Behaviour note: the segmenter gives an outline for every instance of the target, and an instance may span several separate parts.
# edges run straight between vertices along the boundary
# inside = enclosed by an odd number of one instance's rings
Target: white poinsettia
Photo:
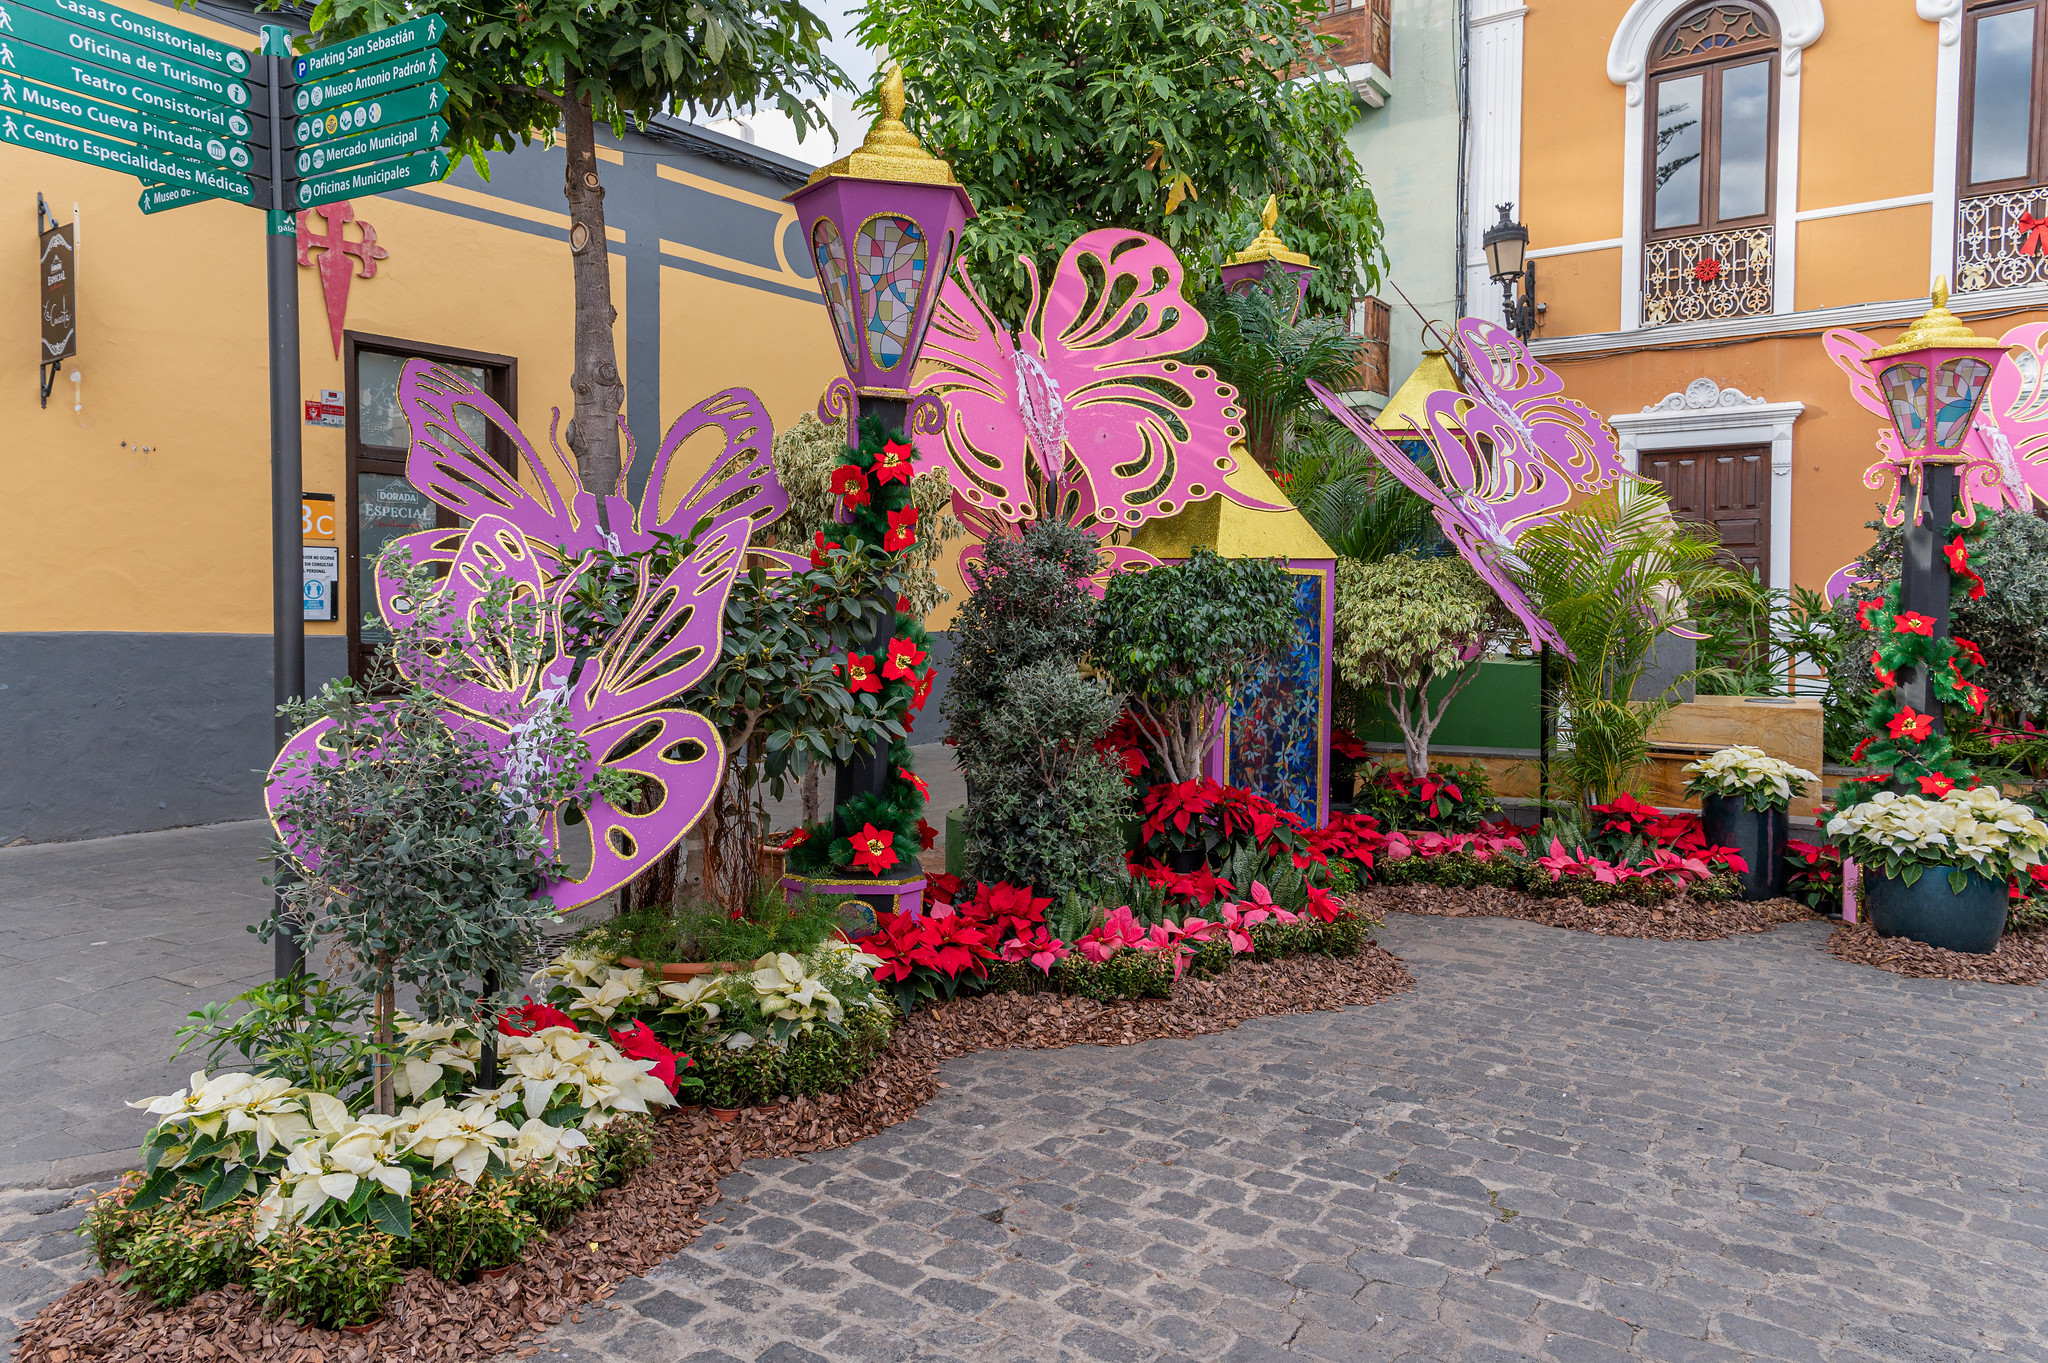
[[[2048,860],[2048,825],[2029,807],[2003,797],[1995,788],[1982,787],[1951,790],[1939,800],[1887,791],[1837,814],[1828,824],[1828,834],[1843,846],[1845,854],[1860,859],[1908,865],[1964,867],[2000,881]]]
[[[321,1119],[332,1113],[321,1113],[314,1118],[322,1132],[292,1147],[279,1183],[289,1221],[296,1222],[315,1215],[328,1201],[347,1202],[367,1179],[402,1197],[410,1195],[412,1173],[397,1162],[401,1152],[394,1148],[394,1136],[401,1139],[408,1133],[402,1118],[370,1115],[336,1124]],[[329,1095],[311,1095],[336,1103]]]
[[[399,1116],[412,1124],[410,1151],[427,1159],[434,1168],[447,1163],[458,1178],[473,1186],[487,1169],[492,1155],[501,1152],[504,1142],[517,1137],[517,1129],[488,1108],[450,1108],[438,1097],[419,1108],[408,1108]]]
[[[574,986],[577,997],[563,1003],[563,1011],[580,1018],[587,1017],[608,1024],[620,1009],[635,1007],[654,1001],[655,993],[648,989],[644,971],[638,968],[630,970],[609,969],[601,983]]]
[[[645,1113],[650,1105],[673,1105],[674,1099],[664,1084],[648,1073],[656,1062],[626,1058],[612,1045],[564,1027],[551,1027],[522,1038],[502,1037],[501,1064],[519,1080],[523,1108],[528,1117],[542,1116],[564,1086],[574,1087],[578,1105],[594,1111]]]
[[[575,986],[600,983],[615,966],[617,957],[603,953],[586,950],[572,950],[555,957],[549,964],[536,971],[532,977],[535,981],[556,980]]]
[[[552,1100],[556,1089],[563,1083],[573,1081],[579,1074],[583,1055],[593,1044],[591,1039],[566,1027],[556,1026],[541,1029],[526,1037],[500,1037],[500,1064],[506,1073],[517,1077],[525,1112],[534,1118],[542,1115]]]
[[[582,1159],[578,1152],[589,1144],[587,1137],[579,1129],[556,1127],[537,1118],[530,1118],[516,1131],[514,1140],[504,1155],[507,1164],[516,1169],[539,1167],[548,1174]]]
[[[415,1097],[427,1093],[450,1069],[473,1078],[481,1061],[481,1041],[471,1028],[459,1023],[430,1024],[401,1016],[397,1025],[405,1040],[406,1054],[393,1068],[393,1090],[397,1097]]]
[[[1816,779],[1813,773],[1767,754],[1762,748],[1751,745],[1730,745],[1682,768],[1691,775],[1686,787],[1687,794],[1740,798],[1756,810],[1784,809]]]
[[[751,978],[763,1014],[771,1020],[794,1024],[809,1031],[814,1023],[821,1020],[836,1024],[843,1021],[843,1007],[822,980],[810,974],[798,958],[788,953],[771,953],[757,960]]]
[[[722,1007],[729,1002],[733,977],[729,972],[717,971],[694,976],[686,980],[665,982],[658,986],[658,994],[670,1002],[662,1011],[663,1015],[670,1016],[701,1011],[707,1021],[715,1021],[720,1015]]]

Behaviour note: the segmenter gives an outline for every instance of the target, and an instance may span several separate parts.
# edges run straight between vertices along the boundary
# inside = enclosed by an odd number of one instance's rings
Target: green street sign
[[[293,78],[301,84],[392,59],[420,48],[436,45],[447,30],[446,21],[437,15],[429,15],[299,55],[293,59]]]
[[[254,127],[247,113],[128,76],[107,68],[73,59],[60,52],[0,37],[0,81],[24,78],[67,92],[201,128],[214,135],[239,140],[248,137]]]
[[[217,69],[169,57],[148,46],[100,36],[80,29],[63,20],[13,4],[13,0],[0,0],[0,38],[11,38],[149,82],[236,108],[246,107],[252,96],[242,81]]]
[[[429,118],[374,131],[355,137],[301,149],[296,154],[297,171],[301,177],[433,149],[440,145],[450,128],[446,120],[436,116]]]
[[[246,75],[250,68],[250,53],[212,40],[197,33],[94,0],[10,0],[83,27],[96,29],[127,41],[153,47],[179,57],[221,69],[237,77]]]
[[[335,78],[300,85],[293,96],[295,113],[306,114],[318,109],[360,101],[392,91],[436,80],[446,68],[446,56],[438,49],[430,49],[405,56],[383,65],[345,73]]]
[[[0,110],[0,141],[167,183],[206,189],[243,203],[251,203],[256,196],[248,180],[233,172],[100,137],[37,118]]]
[[[303,179],[299,185],[297,207],[304,208],[341,199],[443,180],[452,163],[445,149],[437,149],[346,170],[338,173]]]
[[[138,201],[138,206],[144,214],[149,215],[220,197],[209,192],[195,188],[165,185],[152,185],[144,188]]]
[[[295,142],[302,149],[341,138],[353,137],[367,130],[388,127],[438,114],[447,102],[447,88],[437,82],[403,90],[387,96],[306,115],[298,119],[295,128]]]
[[[149,148],[181,154],[191,159],[247,171],[254,163],[247,146],[238,139],[228,139],[187,125],[72,95],[63,91],[0,75],[0,107],[57,120],[85,131],[107,133]]]

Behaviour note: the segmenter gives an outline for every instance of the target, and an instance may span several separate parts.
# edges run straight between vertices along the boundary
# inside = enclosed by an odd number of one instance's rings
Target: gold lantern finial
[[[1229,263],[1235,265],[1252,264],[1264,261],[1275,261],[1303,266],[1312,265],[1309,255],[1289,250],[1276,232],[1278,217],[1277,194],[1270,194],[1261,213],[1262,230],[1247,247],[1234,255]]]
[[[1945,277],[1937,277],[1932,290],[1931,307],[1891,344],[1873,351],[1870,358],[1881,359],[1913,351],[1940,347],[1965,348],[2004,349],[2003,342],[1979,335],[1947,308],[1949,294]]]
[[[904,75],[900,64],[892,63],[879,91],[880,115],[872,125],[860,149],[813,172],[806,183],[814,184],[831,176],[861,179],[948,185],[957,185],[949,163],[930,155],[901,119],[906,107]]]

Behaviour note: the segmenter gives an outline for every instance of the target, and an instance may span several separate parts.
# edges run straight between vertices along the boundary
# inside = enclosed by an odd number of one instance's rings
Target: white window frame
[[[1633,0],[1613,35],[1606,63],[1609,80],[1624,90],[1626,104],[1623,179],[1623,246],[1620,331],[1641,327],[1645,137],[1643,103],[1650,46],[1666,23],[1696,0]],[[1777,161],[1773,242],[1773,315],[1794,312],[1796,267],[1801,53],[1821,36],[1825,21],[1821,0],[1760,0],[1776,19],[1781,31]]]
[[[1701,377],[1639,412],[1613,415],[1607,419],[1617,434],[1621,456],[1630,472],[1638,471],[1638,452],[1678,449],[1710,449],[1769,444],[1771,449],[1769,587],[1790,591],[1793,426],[1804,410],[1803,401],[1773,402],[1722,386],[1710,377]]]

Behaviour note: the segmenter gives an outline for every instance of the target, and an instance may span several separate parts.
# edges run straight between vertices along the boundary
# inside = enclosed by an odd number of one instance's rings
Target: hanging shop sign
[[[50,216],[44,198],[38,194],[39,243],[39,293],[41,317],[40,394],[44,408],[62,361],[77,354],[76,309],[76,224],[60,225]]]

